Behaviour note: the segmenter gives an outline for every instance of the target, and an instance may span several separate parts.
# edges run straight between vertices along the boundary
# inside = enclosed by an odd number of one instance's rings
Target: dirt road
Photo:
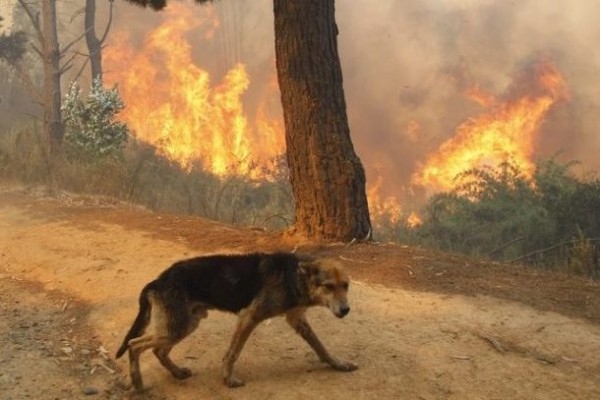
[[[235,369],[247,385],[238,389],[226,389],[220,381],[220,362],[235,324],[235,317],[216,312],[200,324],[199,330],[173,350],[173,358],[194,372],[187,381],[175,381],[149,353],[142,358],[142,368],[148,392],[139,397],[128,390],[127,361],[111,359],[137,311],[137,295],[144,284],[177,259],[210,252],[293,248],[282,237],[253,230],[242,230],[194,218],[166,216],[116,205],[106,201],[63,198],[55,201],[4,189],[0,196],[0,399],[126,398],[213,399],[600,399],[600,330],[592,307],[583,317],[556,307],[531,307],[527,302],[506,300],[507,296],[465,295],[446,290],[422,291],[394,279],[392,267],[401,270],[396,274],[418,275],[428,268],[413,250],[390,245],[351,252],[344,247],[321,250],[342,259],[355,278],[351,288],[352,313],[344,320],[335,319],[326,309],[313,310],[308,314],[316,332],[335,355],[359,363],[360,369],[352,373],[338,373],[320,364],[306,344],[279,318],[261,325],[250,339]],[[600,295],[598,285],[581,279],[581,290],[593,305]],[[514,291],[528,292],[530,282],[512,281]]]

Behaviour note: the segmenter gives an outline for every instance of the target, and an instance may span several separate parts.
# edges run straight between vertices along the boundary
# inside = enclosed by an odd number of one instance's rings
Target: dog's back
[[[248,306],[269,281],[275,280],[281,282],[286,291],[297,291],[298,283],[296,277],[299,260],[296,255],[289,253],[277,253],[271,254],[256,253],[240,255],[219,255],[198,257],[177,262],[161,274],[155,282],[157,291],[164,293],[175,291],[188,294],[188,301],[203,303],[212,308],[236,313],[240,310]]]

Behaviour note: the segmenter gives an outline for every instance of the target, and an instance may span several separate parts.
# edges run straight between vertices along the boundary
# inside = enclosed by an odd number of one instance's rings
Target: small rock
[[[90,387],[87,387],[83,388],[83,393],[86,395],[95,395],[99,393],[98,391],[99,390],[94,387],[88,386]]]

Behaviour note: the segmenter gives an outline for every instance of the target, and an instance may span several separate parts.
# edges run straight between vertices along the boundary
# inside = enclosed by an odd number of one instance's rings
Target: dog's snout
[[[344,305],[340,307],[339,312],[339,317],[341,318],[347,315],[350,311],[350,307],[348,305]]]

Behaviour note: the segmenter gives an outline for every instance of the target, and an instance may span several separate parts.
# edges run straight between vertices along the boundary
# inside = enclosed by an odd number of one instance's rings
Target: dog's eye
[[[331,291],[335,290],[335,285],[330,283],[322,285],[328,290]]]
[[[349,283],[345,282],[343,284],[343,288],[344,290],[348,290],[349,286]]]

